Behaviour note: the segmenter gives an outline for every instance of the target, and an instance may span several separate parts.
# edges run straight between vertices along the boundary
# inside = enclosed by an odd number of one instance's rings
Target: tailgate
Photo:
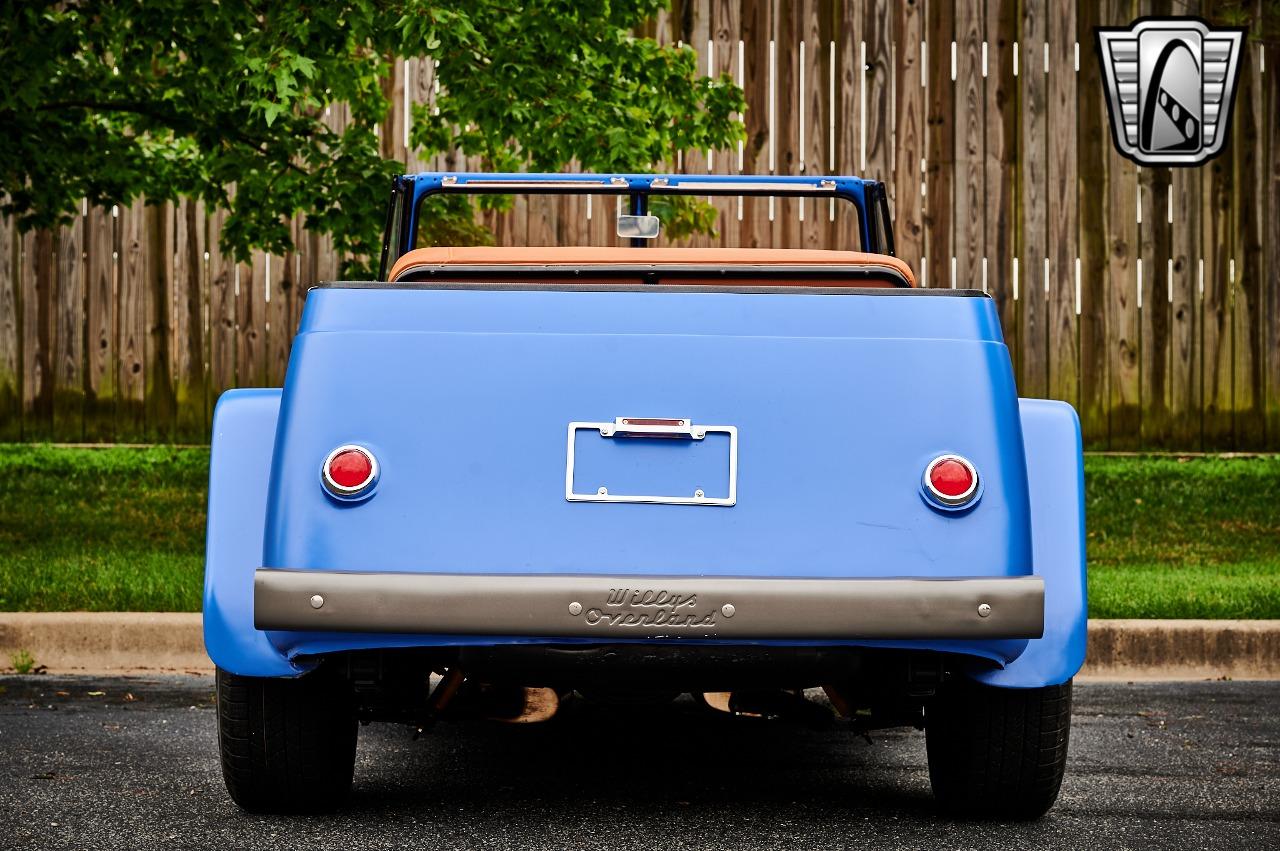
[[[264,565],[286,568],[447,573],[651,574],[677,576],[918,577],[1000,576],[1029,574],[1026,479],[1013,379],[989,298],[741,293],[331,289],[312,292],[288,374],[275,459]],[[976,509],[960,515],[935,510],[920,495],[920,477],[929,460],[943,453],[962,453],[979,468],[985,491]],[[357,505],[335,503],[318,485],[318,464],[334,446],[354,442],[370,447],[382,472],[374,498]]]

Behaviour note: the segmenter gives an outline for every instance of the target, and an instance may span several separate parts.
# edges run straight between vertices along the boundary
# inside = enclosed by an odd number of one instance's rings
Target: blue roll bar
[[[394,177],[380,275],[384,279],[395,259],[415,246],[423,199],[434,194],[579,194],[628,195],[630,213],[640,215],[647,213],[649,196],[658,195],[833,197],[853,204],[858,214],[859,240],[863,251],[893,255],[894,247],[884,183],[850,176],[811,176],[688,174],[608,174],[427,172]]]

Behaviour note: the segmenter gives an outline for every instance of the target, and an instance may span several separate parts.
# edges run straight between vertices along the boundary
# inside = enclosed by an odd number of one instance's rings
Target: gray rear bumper
[[[1041,637],[1044,623],[1044,583],[1040,577],[933,579],[824,579],[567,575],[499,575],[348,572],[260,569],[255,572],[254,609],[256,629],[269,630],[584,638],[763,639],[988,639]]]

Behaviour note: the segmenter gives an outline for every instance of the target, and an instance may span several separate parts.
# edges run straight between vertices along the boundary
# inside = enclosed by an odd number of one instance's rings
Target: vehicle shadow
[[[792,722],[728,716],[684,699],[652,709],[620,709],[571,700],[553,720],[537,725],[510,725],[477,721],[438,725],[415,742],[407,729],[375,724],[362,729],[355,785],[347,812],[394,810],[425,815],[443,810],[499,813],[518,808],[525,819],[543,813],[554,822],[623,807],[632,819],[647,812],[667,818],[720,806],[751,807],[755,817],[783,819],[798,810],[899,812],[916,818],[933,816],[922,734],[909,730],[875,731],[868,739],[841,721],[819,730]]]

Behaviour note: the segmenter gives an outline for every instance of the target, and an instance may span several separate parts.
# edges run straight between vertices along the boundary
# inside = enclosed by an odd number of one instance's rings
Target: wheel
[[[966,681],[947,683],[926,707],[926,741],[931,784],[940,809],[953,816],[1016,819],[1033,819],[1042,816],[1055,802],[1065,770],[1070,724],[1072,683],[1033,689],[1003,689]]]
[[[347,682],[322,668],[296,679],[255,678],[241,676],[217,669],[216,678],[220,755],[224,780],[230,796],[239,807],[252,812],[291,812],[328,810],[340,805],[349,793],[353,778],[357,725],[353,695]]]

